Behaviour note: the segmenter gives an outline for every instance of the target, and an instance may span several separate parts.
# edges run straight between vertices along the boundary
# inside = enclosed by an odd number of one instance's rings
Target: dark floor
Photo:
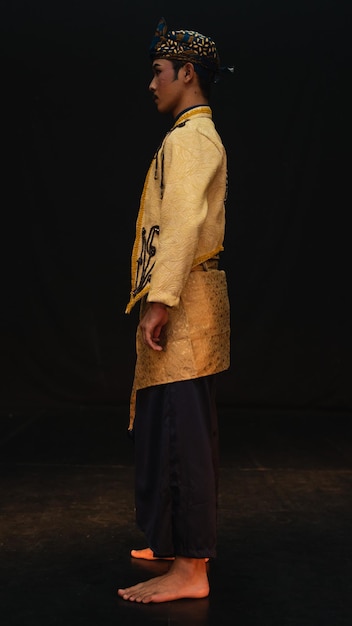
[[[2,626],[125,626],[132,625],[199,626],[203,625],[274,626],[352,626],[352,415],[299,412],[242,411],[220,408],[221,465],[218,535],[218,559],[209,565],[210,598],[143,606],[125,602],[117,597],[115,589],[165,571],[168,566],[165,562],[145,563],[129,559],[129,548],[145,546],[143,538],[135,526],[133,503],[133,450],[126,434],[127,411],[106,409],[58,411],[0,415],[0,547],[0,622]]]

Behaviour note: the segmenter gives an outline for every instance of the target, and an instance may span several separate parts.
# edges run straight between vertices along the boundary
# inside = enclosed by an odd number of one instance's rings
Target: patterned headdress
[[[174,59],[188,61],[200,66],[215,75],[219,72],[220,66],[219,56],[214,41],[210,38],[198,32],[186,30],[169,30],[163,17],[159,22],[153,39],[150,48],[150,56],[152,60],[159,58]]]

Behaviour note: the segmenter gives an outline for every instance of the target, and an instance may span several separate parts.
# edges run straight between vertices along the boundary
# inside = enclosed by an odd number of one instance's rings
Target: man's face
[[[184,95],[184,86],[183,81],[177,79],[178,73],[175,78],[175,71],[171,61],[167,59],[156,59],[153,63],[152,67],[154,75],[149,87],[159,112],[164,113],[171,113],[175,117],[183,108],[182,103],[182,99]]]

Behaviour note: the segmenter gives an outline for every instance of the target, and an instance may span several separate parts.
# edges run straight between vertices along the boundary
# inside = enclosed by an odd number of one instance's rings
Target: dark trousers
[[[165,384],[143,389],[137,392],[134,428],[135,454],[135,499],[137,524],[145,534],[149,546],[157,556],[179,556],[199,558],[216,556],[216,533],[218,477],[218,427],[215,400],[215,375],[195,379]]]

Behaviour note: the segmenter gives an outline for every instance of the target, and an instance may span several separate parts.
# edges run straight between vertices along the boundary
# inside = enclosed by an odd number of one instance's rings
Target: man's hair
[[[214,76],[213,74],[197,64],[192,62],[194,69],[197,74],[199,82],[199,85],[203,95],[206,99],[210,99],[211,93],[211,87],[214,80]],[[172,63],[175,74],[175,78],[176,80],[179,71],[188,61],[177,59],[169,59]]]

